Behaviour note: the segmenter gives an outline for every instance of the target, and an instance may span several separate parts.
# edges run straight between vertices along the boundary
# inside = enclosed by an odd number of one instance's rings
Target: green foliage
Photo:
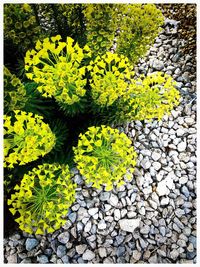
[[[36,88],[45,97],[54,97],[60,106],[70,115],[72,115],[78,111],[78,104],[85,95],[86,93],[85,86],[87,81],[84,77],[85,75],[86,67],[82,65],[82,61],[90,55],[90,50],[88,46],[85,46],[82,50],[79,46],[78,43],[74,44],[74,40],[68,36],[66,42],[59,41],[62,36],[58,35],[50,38],[45,38],[42,42],[38,41],[36,45],[35,50],[27,51],[25,59],[25,67],[27,77],[41,85]],[[81,104],[80,109],[81,111]]]
[[[4,112],[5,114],[9,114],[12,111],[18,109],[23,109],[28,99],[28,96],[26,95],[26,91],[23,84],[21,83],[20,79],[16,77],[16,75],[9,73],[11,72],[7,69],[9,68],[4,67]]]
[[[87,184],[92,182],[94,187],[99,188],[103,185],[106,185],[106,190],[112,190],[114,182],[119,186],[124,185],[123,176],[127,173],[128,169],[133,172],[136,161],[136,154],[131,144],[131,140],[123,133],[119,133],[118,129],[113,129],[109,127],[103,125],[100,127],[89,127],[87,132],[84,134],[80,134],[78,143],[77,147],[74,147],[74,152],[75,154],[74,159],[80,172],[86,179]]]
[[[164,22],[164,18],[161,11],[153,4],[131,4],[127,5],[121,5],[121,14],[119,20],[120,24],[119,25],[120,32],[117,38],[117,48],[116,53],[126,55],[132,63],[136,63],[140,57],[144,56],[147,51],[149,47],[153,43],[161,28],[160,27]]]
[[[38,166],[31,171],[24,175],[20,185],[15,186],[15,192],[8,201],[8,205],[11,205],[10,211],[14,216],[17,212],[18,217],[15,221],[19,224],[19,228],[24,231],[31,234],[33,233],[40,234],[51,233],[60,228],[66,222],[65,218],[67,214],[67,211],[75,199],[75,191],[76,185],[71,180],[71,175],[67,165],[51,164],[44,164]]]
[[[52,132],[48,125],[43,122],[43,117],[37,115],[33,115],[33,113],[28,113],[17,110],[14,111],[15,115],[14,118],[10,116],[4,115],[4,167],[14,168],[14,164],[24,165],[29,162],[33,161],[46,154],[49,153],[54,146],[56,141],[55,136]]]
[[[127,81],[132,77],[130,76],[135,74],[131,69],[128,59],[123,56],[119,56],[110,52],[108,52],[101,57],[97,56],[95,60],[90,62],[90,64],[87,69],[90,70],[91,79],[89,81],[91,88],[91,93],[93,100],[95,104],[101,107],[107,107],[111,105],[118,99],[123,96],[123,95],[127,90],[128,85]]]
[[[162,119],[165,114],[169,114],[173,107],[179,104],[180,94],[175,88],[176,83],[170,75],[165,74],[161,72],[157,72],[148,75],[148,76],[141,75],[138,79],[132,81],[126,94],[117,102],[109,119],[113,122],[118,123],[123,123],[128,121],[137,120],[150,120],[154,118]]]
[[[18,47],[20,51],[25,51],[31,47],[33,46],[33,45],[40,36],[41,38],[41,28],[38,24],[35,15],[34,11],[31,6],[32,5],[26,4],[5,4],[4,7],[4,34],[5,40],[11,41],[12,43]]]
[[[115,33],[117,29],[117,17],[118,13],[116,7],[116,5],[110,4],[84,4],[85,8],[83,11],[85,17],[86,25],[86,29],[87,43],[95,56],[104,54],[106,52],[112,47],[114,38],[115,37]]]

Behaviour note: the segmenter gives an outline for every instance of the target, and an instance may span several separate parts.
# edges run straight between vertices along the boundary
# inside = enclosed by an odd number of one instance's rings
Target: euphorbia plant
[[[128,174],[128,171],[133,172],[136,161],[136,152],[131,144],[131,140],[123,133],[121,133],[116,129],[103,125],[100,127],[89,127],[87,132],[84,134],[80,134],[78,143],[77,147],[74,147],[74,152],[75,154],[74,159],[80,172],[86,179],[86,183],[92,183],[94,187],[99,188],[103,185],[105,185],[107,190],[111,190],[114,184],[120,186],[124,184],[123,177],[125,174],[129,178],[130,174]]]

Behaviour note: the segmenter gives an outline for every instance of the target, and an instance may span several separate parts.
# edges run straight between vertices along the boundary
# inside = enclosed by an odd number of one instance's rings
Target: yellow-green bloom
[[[131,145],[131,141],[124,133],[120,133],[117,129],[113,129],[109,127],[103,125],[100,127],[89,127],[87,132],[84,134],[80,134],[77,147],[73,148],[75,154],[74,159],[80,172],[85,178],[87,183],[93,183],[93,187],[100,188],[102,184],[106,186],[106,190],[110,190],[113,188],[113,184],[117,184],[118,187],[124,184],[123,177],[126,173],[129,179],[128,170],[133,171],[136,164],[136,153]]]
[[[4,68],[4,105],[5,113],[9,113],[10,111],[18,109],[22,109],[24,108],[27,101],[28,101],[28,97],[26,93],[26,91],[23,84],[21,82],[14,74],[11,74],[9,70],[5,67]]]
[[[50,164],[44,164],[36,167],[24,175],[20,185],[15,186],[15,192],[8,201],[8,205],[11,205],[10,211],[13,215],[17,214],[18,218],[14,221],[18,223],[21,230],[31,234],[42,234],[51,233],[60,228],[66,221],[66,216],[69,208],[75,200],[75,191],[76,185],[71,180],[71,176],[68,165]]]
[[[123,121],[140,120],[156,118],[161,119],[165,114],[169,114],[173,107],[179,104],[180,95],[178,90],[175,87],[176,83],[171,76],[168,75],[161,72],[157,72],[148,75],[148,76],[141,75],[138,79],[132,81],[126,94],[120,100],[117,105],[117,111],[115,115],[117,119]]]
[[[91,78],[89,81],[91,88],[91,93],[94,103],[102,107],[106,107],[110,106],[127,91],[128,84],[127,82],[131,77],[134,73],[129,63],[127,58],[122,55],[120,56],[116,54],[110,53],[112,52],[108,52],[101,57],[99,56],[93,61],[91,61],[89,66],[87,67],[90,72]]]
[[[54,146],[56,142],[56,138],[54,134],[51,130],[48,124],[44,123],[42,116],[35,115],[32,113],[27,113],[23,111],[16,110],[14,111],[15,115],[13,119],[11,116],[4,115],[4,166],[6,167],[13,168],[15,164],[23,165],[37,159],[41,156],[43,156],[50,152]]]
[[[85,46],[83,49],[79,47],[78,43],[74,44],[74,40],[68,36],[66,42],[60,41],[62,36],[58,35],[50,38],[45,38],[42,42],[38,40],[34,49],[30,51],[27,51],[25,59],[25,68],[27,77],[40,85],[37,88],[40,93],[45,97],[54,97],[59,104],[63,104],[69,106],[79,102],[84,96],[86,92],[85,86],[88,81],[84,78],[85,74],[86,68],[82,63],[84,58],[90,55],[89,47]]]

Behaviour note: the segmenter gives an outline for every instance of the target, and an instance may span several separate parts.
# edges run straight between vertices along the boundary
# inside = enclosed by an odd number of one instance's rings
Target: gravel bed
[[[20,231],[4,239],[4,251],[5,263],[149,263],[196,263],[196,257],[196,91],[196,75],[195,58],[191,55],[181,54],[180,50],[185,41],[177,39],[177,30],[179,25],[177,21],[166,19],[164,28],[144,59],[142,59],[136,67],[136,73],[145,74],[157,71],[162,71],[173,76],[178,83],[176,88],[182,93],[181,104],[171,112],[170,116],[165,116],[161,121],[143,122],[138,121],[132,122],[121,128],[133,141],[135,149],[138,154],[137,164],[131,181],[118,189],[107,192],[103,190],[97,190],[85,184],[78,171],[74,169],[74,180],[78,185],[76,201],[69,211],[66,224],[59,230],[46,236],[30,235]]]

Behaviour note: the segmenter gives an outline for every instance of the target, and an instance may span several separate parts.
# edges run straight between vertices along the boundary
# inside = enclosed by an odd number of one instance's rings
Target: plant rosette
[[[75,105],[75,108],[79,108],[76,105],[83,99],[86,93],[85,87],[88,80],[85,78],[86,68],[83,63],[84,59],[89,58],[91,53],[87,44],[83,49],[79,47],[78,43],[74,44],[74,40],[68,36],[66,42],[60,41],[62,36],[58,35],[50,38],[45,38],[42,42],[38,40],[34,49],[27,51],[25,59],[25,68],[27,77],[40,85],[36,89],[45,97],[54,97],[60,106],[67,111]]]
[[[66,223],[66,217],[69,208],[75,200],[75,192],[76,184],[72,183],[71,176],[68,165],[60,165],[55,163],[53,164],[46,164],[40,165],[30,171],[24,175],[20,185],[16,185],[14,189],[16,191],[8,201],[8,205],[12,206],[9,210],[14,215],[20,215],[14,220],[18,223],[21,230],[31,234],[41,234],[52,233]]]
[[[110,106],[125,93],[128,87],[128,82],[134,74],[131,66],[129,63],[128,58],[124,57],[123,55],[119,55],[111,53],[112,52],[108,52],[102,56],[97,56],[95,60],[90,62],[90,64],[87,68],[90,72],[91,78],[89,80],[91,91],[92,98],[95,104],[100,107],[108,107]]]
[[[123,122],[135,120],[150,120],[154,118],[162,119],[165,114],[169,114],[173,108],[179,104],[180,99],[180,95],[179,91],[175,87],[176,83],[170,75],[165,74],[161,72],[156,72],[150,74],[146,76],[142,75],[137,79],[132,81],[126,94],[124,94],[124,97],[119,100],[116,107],[116,111],[114,116],[118,122]],[[113,121],[115,120],[113,117]]]
[[[51,130],[48,124],[44,123],[42,116],[35,115],[32,113],[27,113],[23,111],[15,110],[14,113],[15,114],[14,118],[10,116],[4,115],[4,167],[14,168],[14,164],[24,165],[37,159],[41,156],[43,156],[50,152],[55,145],[56,141],[55,134]]]
[[[89,127],[87,132],[84,134],[80,134],[77,147],[73,148],[75,154],[74,159],[80,172],[85,178],[87,183],[93,183],[93,186],[99,189],[101,185],[105,185],[107,190],[112,190],[114,183],[119,187],[124,184],[123,176],[126,175],[126,178],[132,178],[131,174],[128,171],[132,173],[136,164],[136,153],[131,145],[131,141],[124,133],[120,133],[119,130],[108,127],[103,125],[100,127]]]

